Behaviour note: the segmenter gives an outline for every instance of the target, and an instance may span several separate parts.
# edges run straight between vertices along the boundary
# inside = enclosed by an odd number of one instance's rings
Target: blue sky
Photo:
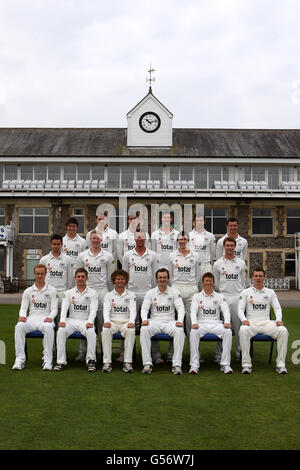
[[[126,114],[147,92],[146,76],[151,61],[156,73],[152,91],[174,115],[173,127],[252,128],[299,128],[300,106],[300,35],[299,30],[300,2],[295,0],[188,0],[184,2],[176,0],[126,1],[112,0],[108,2],[97,0],[0,0],[0,127],[126,127]]]

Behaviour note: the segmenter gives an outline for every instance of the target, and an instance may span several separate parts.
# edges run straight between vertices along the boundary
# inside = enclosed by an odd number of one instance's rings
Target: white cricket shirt
[[[29,309],[28,316],[33,317],[40,317],[44,318],[49,317],[53,319],[56,317],[58,309],[58,304],[56,292],[56,289],[50,285],[46,283],[40,291],[35,284],[24,291],[22,298],[19,314],[19,316],[23,317],[27,317],[28,307]]]
[[[250,320],[266,321],[270,320],[270,313],[271,307],[273,307],[276,319],[276,321],[282,321],[282,310],[277,296],[274,290],[265,287],[260,291],[253,287],[245,289],[241,292],[241,295],[238,306],[238,314],[241,321],[242,322],[246,320],[252,321]]]
[[[213,270],[215,281],[215,287],[218,291],[227,295],[237,295],[244,289],[245,285],[246,270],[246,266],[245,262],[241,259],[236,257],[232,260],[229,260],[222,257],[214,263]]]
[[[149,311],[150,311],[150,319],[161,322],[166,322],[175,321],[175,309],[177,313],[178,322],[183,322],[185,314],[183,301],[177,289],[173,287],[168,286],[165,292],[161,292],[158,287],[153,288],[146,293],[142,306],[141,311],[141,317],[142,321],[147,320]]]
[[[89,249],[79,254],[77,263],[77,267],[84,267],[88,272],[88,276],[87,285],[92,288],[97,290],[102,289],[108,288],[111,284],[110,278],[112,273],[114,269],[114,259],[112,255],[107,251],[102,250],[96,255],[93,254],[90,249]]]
[[[120,295],[114,288],[111,292],[109,292],[104,296],[103,311],[104,323],[112,321],[126,321],[129,323],[134,323],[136,316],[136,298],[134,293],[130,291],[125,288],[124,292]]]
[[[83,320],[89,323],[94,323],[96,317],[98,306],[98,296],[97,292],[93,289],[87,286],[85,290],[82,293],[75,287],[66,291],[62,302],[61,315],[60,322],[66,322],[67,314],[69,310],[69,318]]]
[[[174,229],[167,235],[161,228],[152,233],[151,240],[151,246],[153,251],[157,253],[158,257],[158,268],[168,268],[169,257],[172,252],[176,251],[177,247],[177,237],[179,232]]]
[[[87,249],[87,245],[86,240],[77,234],[76,235],[73,239],[71,238],[66,234],[63,238],[63,242],[62,251],[66,256],[70,258],[71,262],[74,266],[76,262],[79,254],[80,253]]]
[[[136,250],[129,251],[124,254],[122,268],[129,273],[128,289],[134,292],[138,291],[144,292],[149,290],[156,284],[156,280],[155,276],[157,269],[157,254],[153,251],[146,248],[145,252],[142,256],[138,254]]]
[[[118,238],[117,243],[117,248],[118,258],[122,265],[123,263],[123,258],[126,252],[131,251],[136,248],[134,247],[136,246],[135,239],[135,231],[134,233],[127,229],[127,230],[121,233]],[[150,238],[148,233],[146,233],[146,242],[145,244],[147,248],[149,247],[150,243]]]
[[[247,253],[248,248],[248,244],[247,240],[239,235],[238,236],[236,240],[235,255],[235,256],[244,260],[245,262]],[[229,238],[227,234],[222,237],[222,238],[218,240],[216,248],[216,258],[217,260],[221,258],[224,255],[225,251],[223,245],[225,238]]]
[[[189,245],[191,250],[196,252],[199,256],[199,258],[202,263],[206,263],[210,262],[214,259],[216,246],[215,236],[212,233],[205,230],[201,233],[197,232],[194,228],[189,234]]]
[[[117,256],[117,247],[118,233],[114,230],[108,227],[105,228],[102,234],[102,239],[101,248],[106,251],[110,252],[113,256],[115,259]],[[86,242],[88,249],[89,247],[90,249],[91,245],[90,237],[93,230],[92,230],[87,233],[86,238]]]
[[[50,254],[44,256],[40,259],[40,263],[45,265],[47,268],[46,282],[51,285],[59,292],[65,291],[70,288],[72,284],[73,276],[72,265],[70,259],[65,254],[61,253],[57,258],[53,256],[52,252],[48,253]]]
[[[207,322],[222,323],[220,312],[222,311],[224,318],[224,323],[230,323],[230,312],[229,307],[223,294],[213,291],[211,295],[207,295],[203,290],[198,293],[193,295],[191,306],[190,314],[191,318],[191,323],[195,324],[203,322]]]
[[[175,252],[171,253],[169,259],[168,268],[170,275],[170,283],[175,284],[198,285],[200,276],[200,264],[199,255],[195,252],[190,250],[190,252],[184,257],[177,249]]]

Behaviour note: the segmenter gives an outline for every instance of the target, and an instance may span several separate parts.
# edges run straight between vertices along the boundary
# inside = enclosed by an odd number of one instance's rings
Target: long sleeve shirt
[[[179,284],[194,285],[198,285],[200,278],[200,263],[199,256],[196,252],[190,251],[185,257],[177,250],[170,255],[169,260],[168,268],[170,276],[170,284]]]
[[[274,290],[265,287],[261,290],[257,290],[253,286],[243,290],[241,293],[240,299],[238,305],[238,315],[241,321],[242,322],[246,320],[250,321],[253,320],[263,321],[270,320],[270,313],[271,307],[273,307],[276,319],[276,321],[282,321],[282,310],[277,296]]]
[[[115,230],[111,229],[107,226],[103,231],[102,235],[102,239],[101,248],[106,251],[107,251],[112,254],[113,258],[116,259],[117,257],[117,246],[118,234]],[[87,233],[86,238],[86,243],[88,248],[90,248],[91,247],[90,236],[93,230]]]
[[[229,295],[237,295],[245,288],[246,270],[246,266],[245,262],[241,259],[236,257],[232,260],[229,260],[223,257],[214,263],[213,270],[215,281],[215,289],[224,294]]]
[[[121,264],[123,265],[123,258],[126,252],[130,251],[134,249],[136,245],[135,240],[135,232],[131,232],[128,228],[127,230],[121,233],[118,238],[117,245],[117,250],[118,258]],[[146,247],[149,248],[150,246],[150,238],[148,233],[146,233]]]
[[[135,249],[126,253],[123,258],[123,264],[122,266],[125,271],[129,273],[128,289],[134,292],[138,291],[143,292],[147,291],[155,286],[156,282],[155,274],[158,268],[157,259],[157,254],[151,250],[147,249],[143,255],[139,255]]]
[[[114,260],[112,255],[107,251],[102,250],[96,255],[93,254],[90,249],[83,251],[78,257],[77,267],[84,267],[88,272],[87,285],[95,290],[108,289],[112,286],[111,281],[111,275],[114,269]]]
[[[136,298],[134,293],[126,289],[124,291],[121,295],[114,289],[112,291],[107,293],[104,298],[103,311],[104,323],[112,321],[126,321],[129,323],[134,323],[136,316]]]
[[[194,295],[192,299],[190,315],[191,315],[191,323],[196,324],[209,321],[209,322],[218,323],[222,322],[220,313],[222,312],[224,317],[224,323],[230,323],[230,310],[225,298],[222,294],[213,291],[211,295],[207,295],[202,289],[202,291]]]
[[[192,230],[189,234],[189,245],[191,250],[196,252],[199,256],[200,261],[203,263],[207,263],[213,260],[215,255],[216,245],[215,237],[212,233],[205,230],[201,233],[197,232],[196,230]]]
[[[141,309],[141,317],[142,321],[147,320],[149,312],[150,310],[150,319],[161,322],[166,322],[175,321],[175,313],[177,310],[177,321],[183,322],[185,314],[183,301],[177,289],[173,287],[168,286],[165,292],[161,292],[158,287],[153,288],[146,293]]]
[[[239,235],[238,236],[236,240],[235,255],[238,258],[240,258],[245,261],[246,259],[247,252],[248,248],[248,241],[244,238]],[[216,258],[217,260],[221,258],[224,254],[225,253],[223,245],[225,238],[229,238],[227,234],[218,240],[216,247]]]
[[[61,253],[58,257],[53,256],[52,252],[48,253],[50,254],[44,256],[40,259],[40,263],[45,265],[47,269],[46,282],[54,287],[58,292],[62,292],[68,289],[72,286],[73,274],[72,264],[71,264],[70,260],[66,255]]]
[[[157,253],[158,257],[158,268],[168,268],[169,257],[171,253],[177,250],[177,237],[179,232],[174,229],[169,233],[167,234],[160,228],[152,233],[151,240],[151,247],[153,251]]]
[[[54,320],[57,314],[58,310],[58,305],[56,289],[50,285],[46,283],[40,291],[35,284],[24,291],[22,298],[19,314],[20,317],[28,317],[26,316],[46,318],[48,317]]]
[[[66,322],[67,315],[69,310],[69,318],[83,320],[89,323],[94,323],[96,317],[98,306],[98,296],[97,292],[93,289],[87,286],[83,292],[81,292],[75,287],[66,291],[63,299],[62,304],[60,322]]]

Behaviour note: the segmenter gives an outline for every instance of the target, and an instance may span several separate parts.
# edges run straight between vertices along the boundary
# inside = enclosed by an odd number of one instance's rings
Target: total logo
[[[49,275],[50,273],[50,277],[58,277],[62,278],[63,276],[63,271],[54,270],[50,270]]]

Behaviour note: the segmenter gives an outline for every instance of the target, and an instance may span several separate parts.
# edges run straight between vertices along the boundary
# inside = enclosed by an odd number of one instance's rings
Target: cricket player
[[[95,290],[87,286],[88,272],[83,268],[78,268],[75,273],[76,287],[66,291],[62,303],[61,318],[58,325],[57,340],[57,363],[54,368],[55,371],[61,371],[67,366],[66,351],[66,341],[69,336],[76,331],[78,331],[87,338],[87,345],[86,364],[89,372],[93,372],[97,369],[95,365],[96,359],[96,335],[94,326],[98,305],[98,295]]]
[[[105,295],[103,309],[104,323],[102,331],[103,365],[102,372],[110,372],[112,369],[112,339],[114,333],[120,332],[124,339],[124,356],[123,371],[127,373],[133,372],[132,357],[135,341],[136,298],[134,293],[126,289],[129,278],[128,272],[121,270],[117,270],[112,273],[111,278],[112,282],[115,286],[113,290]]]
[[[242,374],[250,374],[252,371],[252,365],[250,353],[250,344],[251,338],[257,334],[263,334],[268,335],[277,340],[276,372],[280,374],[286,374],[287,370],[285,364],[285,360],[287,352],[288,336],[288,332],[282,320],[282,310],[277,296],[273,289],[264,287],[264,282],[266,277],[264,269],[257,267],[252,273],[253,286],[242,291],[238,305],[238,312],[239,318],[242,324],[239,331],[239,335],[242,355]],[[275,314],[275,321],[270,320],[270,312],[272,306]]]
[[[160,333],[167,334],[173,337],[174,345],[174,352],[172,362],[172,373],[176,375],[181,375],[182,354],[185,340],[185,336],[183,327],[184,315],[184,305],[180,295],[177,289],[168,285],[169,279],[169,273],[167,269],[161,267],[156,274],[157,286],[146,293],[141,311],[142,325],[140,336],[140,342],[142,350],[143,374],[148,374],[152,372],[151,341],[151,337]],[[178,316],[176,322],[175,315],[176,310]],[[150,319],[147,318],[150,310]]]
[[[128,229],[120,234],[119,235],[117,243],[117,247],[118,259],[123,268],[123,258],[126,253],[134,249],[136,244],[136,232],[140,230],[139,212],[135,212],[137,213],[132,213],[128,215]],[[150,245],[150,238],[148,233],[146,231],[146,246],[149,247]]]
[[[190,336],[190,374],[197,374],[200,368],[199,359],[199,343],[205,334],[213,334],[222,339],[223,349],[220,363],[221,367],[220,370],[226,374],[234,372],[230,366],[231,357],[232,334],[230,320],[230,312],[229,307],[223,295],[214,291],[214,276],[210,271],[203,275],[202,281],[203,285],[203,290],[199,293],[195,294],[192,299],[191,312],[191,322],[192,324]],[[221,311],[223,313],[224,323],[221,319]]]
[[[245,288],[246,270],[246,264],[242,259],[235,256],[236,239],[230,237],[224,238],[224,255],[214,263],[213,270],[216,290],[223,294],[229,306],[231,317],[231,324],[232,324],[235,336],[235,347],[236,359],[240,361],[240,349],[239,336],[238,334],[241,323],[238,314],[238,304],[242,290]],[[218,362],[220,358],[220,351],[218,350],[216,361]]]
[[[238,258],[240,258],[245,261],[247,253],[248,248],[248,244],[247,240],[239,235],[238,230],[238,221],[235,217],[231,217],[226,221],[227,233],[223,237],[218,240],[216,248],[216,260],[220,259],[224,253],[224,245],[223,243],[225,238],[229,237],[234,238],[236,242],[235,255]]]
[[[63,238],[63,242],[62,251],[69,259],[71,264],[72,270],[72,286],[75,287],[75,272],[79,253],[80,253],[87,249],[87,244],[85,239],[80,236],[77,232],[78,228],[78,220],[74,217],[70,217],[66,223],[66,233]]]
[[[43,334],[43,370],[52,370],[54,338],[54,320],[57,314],[58,309],[58,305],[55,288],[45,282],[47,270],[44,264],[37,264],[34,269],[35,283],[24,291],[22,298],[19,314],[18,322],[15,327],[15,348],[16,358],[12,369],[16,370],[20,370],[24,368],[26,359],[25,352],[25,339],[27,333],[38,330]]]
[[[102,240],[95,229],[91,234],[90,238],[91,244],[91,248],[81,253],[78,258],[77,268],[84,267],[88,273],[87,285],[93,289],[96,290],[99,298],[99,303],[97,317],[97,331],[100,338],[100,336],[103,324],[103,303],[105,294],[112,288],[111,281],[111,275],[114,269],[114,259],[110,252],[104,250],[101,248]]]
[[[114,230],[108,227],[108,213],[109,212],[105,211],[101,214],[96,215],[96,226],[94,230],[100,233],[100,237],[102,238],[101,248],[106,251],[112,254],[113,257],[116,261],[117,257],[117,247],[118,233]],[[86,238],[87,247],[90,248],[91,244],[90,237],[93,230],[92,230],[87,233]]]
[[[69,257],[68,257],[62,252],[63,240],[61,235],[55,234],[51,238],[51,250],[48,255],[43,256],[40,260],[40,263],[45,265],[47,269],[46,282],[51,285],[56,289],[58,300],[58,314],[56,318],[57,323],[59,319],[62,299],[66,290],[72,287],[73,271],[72,264]]]
[[[202,288],[202,278],[204,273],[208,272],[212,272],[212,266],[215,255],[216,245],[215,236],[210,232],[206,231],[204,227],[205,223],[205,219],[203,215],[199,215],[195,214],[193,218],[193,224],[194,228],[189,234],[189,246],[191,250],[195,252],[199,255],[200,263],[199,262],[200,280],[199,287]]]
[[[172,253],[177,250],[177,237],[179,232],[172,227],[173,218],[170,212],[163,212],[162,217],[162,224],[160,228],[152,233],[151,238],[151,247],[153,251],[157,253],[158,257],[158,268],[163,267],[167,269],[168,268],[169,256]]]
[[[180,232],[177,239],[178,245],[178,249],[170,255],[169,262],[170,284],[178,290],[184,303],[185,313],[185,325],[187,338],[189,344],[189,339],[191,327],[190,311],[193,294],[198,293],[198,286],[200,278],[200,264],[199,255],[188,248],[189,236],[186,232]]]

